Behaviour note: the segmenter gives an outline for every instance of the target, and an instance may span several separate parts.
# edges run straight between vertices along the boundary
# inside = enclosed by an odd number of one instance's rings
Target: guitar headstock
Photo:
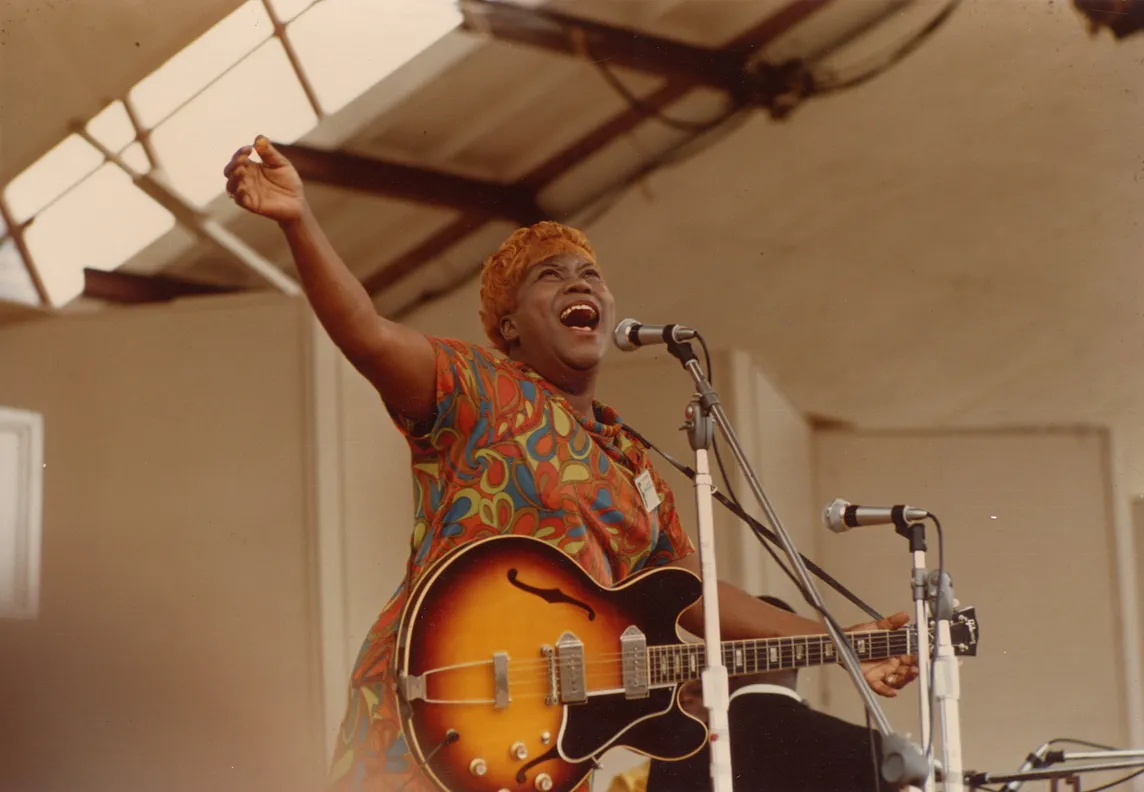
[[[974,606],[955,610],[949,623],[950,635],[955,655],[960,656],[976,656],[979,637],[979,627]]]

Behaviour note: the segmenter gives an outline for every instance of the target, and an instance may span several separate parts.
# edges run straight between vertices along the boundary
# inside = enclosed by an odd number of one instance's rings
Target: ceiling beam
[[[169,276],[140,274],[84,268],[84,296],[119,304],[133,304],[163,302],[189,296],[217,295],[244,291],[240,288],[195,282]]]
[[[641,108],[629,107],[593,129],[534,169],[521,180],[537,191],[560,176],[572,167],[603,148],[615,139],[648,120],[650,112],[661,111],[696,87],[694,79],[667,79],[666,84],[641,100]],[[421,244],[381,267],[364,281],[371,294],[376,294],[412,272],[468,235],[485,226],[488,217],[486,208],[458,220],[425,240]],[[744,59],[754,50],[778,38],[834,0],[794,0],[734,39],[723,48]]]
[[[429,236],[414,247],[390,261],[363,281],[364,288],[372,295],[379,293],[413,272],[426,262],[443,253],[455,244],[494,219],[487,214],[464,213],[453,221]]]
[[[463,29],[505,41],[523,44],[586,59],[612,67],[628,68],[688,82],[724,89],[733,88],[742,77],[744,58],[738,53],[698,46],[629,29],[617,27],[545,9],[527,8],[510,3],[484,0],[461,3]]]
[[[545,214],[537,204],[532,194],[521,186],[482,181],[458,175],[336,151],[325,150],[303,145],[274,143],[275,147],[288,158],[304,181],[355,190],[469,212],[477,212],[504,218],[527,225],[545,219]]]

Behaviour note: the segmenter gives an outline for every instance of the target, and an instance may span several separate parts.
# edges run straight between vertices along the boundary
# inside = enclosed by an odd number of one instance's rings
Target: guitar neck
[[[721,647],[723,664],[730,676],[737,676],[782,671],[840,662],[836,648],[828,635],[812,635],[722,642]],[[648,647],[651,685],[678,684],[698,679],[706,664],[706,646],[702,643],[683,644]],[[912,626],[902,629],[849,633],[845,635],[861,661],[885,659],[889,657],[912,654],[917,650],[916,629]]]

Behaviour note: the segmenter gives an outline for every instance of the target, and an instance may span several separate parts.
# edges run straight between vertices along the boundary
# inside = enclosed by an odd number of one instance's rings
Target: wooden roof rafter
[[[568,16],[484,0],[475,0],[462,5],[466,28],[496,36],[499,31],[515,43],[523,43],[566,54],[586,56],[588,49],[575,49],[575,34],[558,36],[552,26],[584,29],[584,40],[592,42],[601,51],[591,50],[593,58],[610,52],[619,64],[645,71],[653,71],[662,64],[665,84],[642,100],[639,107],[631,106],[594,128],[524,176],[521,181],[536,194],[575,166],[698,87],[719,87],[732,93],[742,89],[742,67],[751,51],[779,37],[834,0],[794,0],[718,50],[708,50]],[[412,249],[379,268],[362,282],[374,296],[495,219],[485,206],[484,211],[466,212]],[[676,55],[688,51],[678,63],[664,64],[658,56],[650,55],[659,46]],[[622,41],[640,40],[634,51],[624,54]],[[535,24],[528,23],[524,15],[539,17]],[[738,64],[734,74],[728,69],[731,62]],[[680,63],[689,64],[693,71],[681,68]]]

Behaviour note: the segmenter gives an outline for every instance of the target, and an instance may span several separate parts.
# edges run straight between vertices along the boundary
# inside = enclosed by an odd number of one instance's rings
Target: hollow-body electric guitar
[[[611,589],[598,585],[566,554],[543,541],[523,536],[499,536],[463,545],[431,566],[413,589],[400,621],[396,654],[396,694],[404,735],[412,756],[442,792],[569,792],[586,778],[606,750],[622,746],[659,759],[682,759],[698,751],[709,737],[706,726],[677,706],[677,689],[682,683],[699,678],[705,667],[705,645],[682,642],[677,633],[678,617],[701,597],[700,579],[686,570],[664,567],[640,574]],[[731,676],[838,663],[834,644],[823,635],[722,642],[722,660]],[[872,660],[916,653],[917,635],[913,625],[898,630],[846,633],[860,660]],[[972,608],[958,611],[951,628],[957,654],[975,654],[978,628]]]

